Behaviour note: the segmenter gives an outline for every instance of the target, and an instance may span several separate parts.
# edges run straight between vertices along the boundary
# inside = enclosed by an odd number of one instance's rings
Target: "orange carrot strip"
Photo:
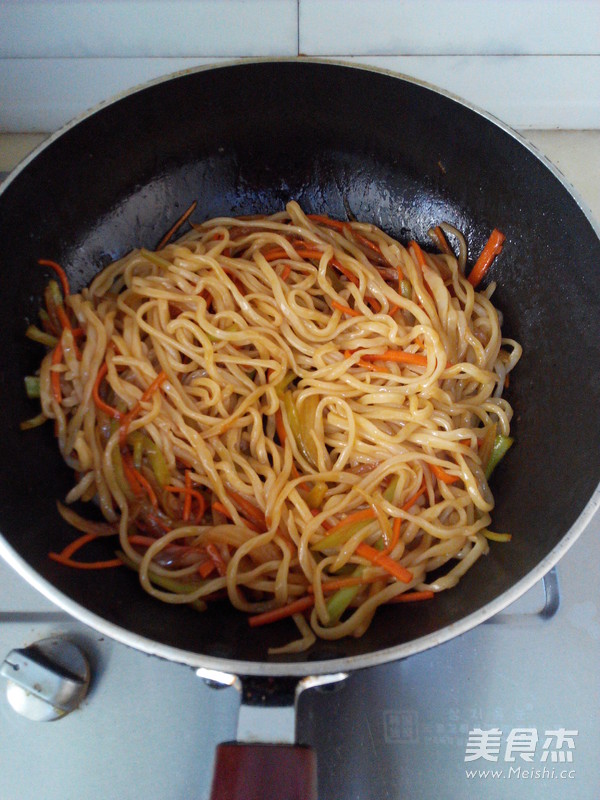
[[[401,508],[404,511],[408,512],[410,509],[422,495],[426,492],[427,488],[425,481],[423,480],[422,484],[418,491],[412,496],[409,499]]]
[[[427,464],[436,477],[441,481],[446,484],[451,484],[461,479],[456,475],[452,475],[448,473],[443,469],[437,465],[433,464]]]
[[[186,492],[184,501],[183,516],[183,521],[188,521],[190,517],[191,513],[192,486],[191,481],[191,474],[190,470],[185,470],[184,476],[185,480],[185,488]]]
[[[357,361],[358,365],[371,371],[385,373],[390,373],[390,370],[386,367],[371,363],[361,358]]]
[[[366,559],[376,566],[380,566],[399,580],[405,583],[409,583],[413,579],[413,574],[403,566],[399,564],[381,551],[379,551],[363,542],[356,547],[356,554]]]
[[[107,363],[105,361],[98,371],[92,392],[92,397],[96,406],[111,417],[118,420],[122,417],[121,412],[104,402],[99,394],[99,390],[102,380],[106,376],[108,369]]]
[[[442,253],[450,255],[454,255],[454,254],[447,240],[443,230],[440,226],[436,226],[432,231],[437,242],[439,248]]]
[[[89,533],[81,536],[72,542],[63,549],[59,555],[64,558],[70,558],[82,547],[86,544],[98,538],[98,534],[93,533]]]
[[[387,555],[395,549],[400,537],[401,526],[404,520],[399,517],[395,517],[394,519],[392,531],[392,536],[389,542],[381,552],[383,555]],[[408,512],[420,497],[426,491],[427,487],[425,481],[423,480],[421,487],[414,495],[409,498],[401,508],[401,510]]]
[[[366,237],[361,234],[356,230],[352,230],[352,234],[355,239],[381,256],[382,254],[380,247],[375,243]]]
[[[323,520],[321,523],[321,527],[327,532],[330,532],[333,526],[327,520]],[[311,513],[313,516],[317,516],[321,512],[317,509],[310,509]]]
[[[281,274],[281,280],[285,282],[289,277],[291,273],[291,268],[289,264],[284,267],[284,268]]]
[[[75,355],[77,360],[81,360],[81,353],[75,341],[75,336],[74,331],[70,322],[62,305],[57,305],[56,310],[57,315],[63,329],[70,331],[73,337],[73,346]]]
[[[275,417],[276,429],[280,444],[283,448],[285,446],[286,438],[286,434],[281,407],[279,407],[275,413]]]
[[[184,494],[188,497],[196,499],[199,507],[194,519],[197,525],[202,518],[206,510],[206,501],[201,493],[191,487],[163,486],[164,490],[170,493],[178,494]],[[188,521],[191,515],[191,498],[190,500],[190,507],[187,518],[185,515],[185,500],[184,505],[183,517],[184,521]]]
[[[412,240],[409,244],[409,251],[414,252],[415,257],[418,264],[422,269],[426,265],[426,261],[425,256],[420,246],[416,241]]]
[[[60,374],[55,371],[51,371],[50,375],[51,377],[51,385],[54,398],[59,405],[62,401],[62,395],[60,383]],[[53,350],[51,362],[53,366],[60,364],[62,361],[63,353],[62,346],[60,339]]]
[[[79,569],[90,570],[119,567],[119,566],[123,566],[123,562],[118,558],[106,561],[86,562],[80,562],[64,557],[60,554],[50,552],[48,555],[50,559],[55,561],[63,565]]]
[[[379,313],[381,310],[381,304],[373,297],[365,297],[365,301],[373,311],[375,313]]]
[[[357,286],[359,285],[359,280],[356,275],[349,270],[345,267],[336,259],[332,258],[330,263],[334,267],[344,275],[349,281],[353,283]]]
[[[129,425],[141,410],[143,403],[149,400],[152,395],[161,385],[167,378],[167,374],[162,370],[151,384],[144,392],[134,407],[121,418],[119,435],[120,443],[123,445],[127,437]]]
[[[220,513],[228,519],[233,521],[233,515],[229,511],[223,504],[218,501],[212,502],[212,509]],[[244,522],[247,527],[257,533],[264,533],[264,528],[260,528],[251,521],[244,518]]]
[[[207,553],[211,559],[218,572],[221,577],[225,576],[227,572],[227,566],[218,549],[214,544],[210,543],[206,545],[206,549]]]
[[[433,599],[435,593],[430,590],[426,590],[422,591],[417,591],[400,594],[388,601],[388,603],[397,603],[419,601]]]
[[[163,237],[156,248],[157,251],[162,249],[169,241],[176,232],[180,228],[193,212],[198,202],[194,201],[173,226]]]
[[[151,485],[142,473],[136,469],[133,463],[131,455],[128,451],[121,451],[121,455],[124,474],[130,485],[133,492],[138,496],[143,492],[146,493],[153,507],[158,508],[158,501],[155,493]]]
[[[336,532],[340,529],[364,520],[368,520],[373,519],[377,516],[375,510],[372,508],[368,508],[352,513],[332,526],[328,534],[330,535]]]
[[[496,256],[501,253],[505,239],[505,234],[494,228],[488,240],[467,279],[473,287],[477,286],[486,274]]]
[[[70,293],[70,288],[67,276],[63,268],[57,263],[51,260],[45,259],[38,259],[38,265],[50,267],[58,276],[63,289],[63,293],[66,298]]]
[[[297,613],[301,613],[312,607],[315,601],[314,596],[308,595],[287,604],[281,607],[249,617],[248,622],[251,627],[256,627],[275,622],[293,615]]]
[[[341,312],[350,316],[364,316],[362,313],[341,304],[334,300],[335,301],[331,301],[331,306]]]
[[[198,566],[197,571],[200,576],[205,579],[216,569],[215,564],[211,560],[207,560]]]
[[[312,214],[308,214],[307,218],[314,222],[321,224],[341,232],[350,227],[350,223],[333,219],[325,215]]]
[[[228,493],[234,504],[238,506],[246,518],[253,522],[256,526],[264,526],[263,530],[267,530],[267,526],[265,516],[261,509],[256,506],[245,497],[229,489]]]
[[[421,354],[411,353],[399,350],[388,350],[381,354],[363,354],[362,359],[366,361],[389,361],[398,363],[411,364],[422,366],[427,366],[427,357]]]

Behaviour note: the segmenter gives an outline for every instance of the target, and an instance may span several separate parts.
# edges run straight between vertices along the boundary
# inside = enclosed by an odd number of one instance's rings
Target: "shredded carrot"
[[[233,516],[226,506],[218,501],[214,501],[212,505],[213,510],[220,513],[228,519],[233,521]],[[247,527],[257,533],[263,533],[265,529],[264,528],[260,528],[251,521],[247,519],[244,519],[244,522]]]
[[[323,520],[321,523],[321,527],[327,532],[330,532],[333,526],[327,520]],[[317,516],[321,512],[317,509],[310,509],[311,513],[313,516]]]
[[[365,316],[360,312],[355,310],[341,304],[334,300],[330,302],[332,307],[347,315],[356,317]]]
[[[452,250],[441,227],[438,224],[432,231],[439,248],[442,253],[450,255],[454,255]]]
[[[383,256],[380,247],[375,243],[366,237],[361,234],[356,230],[352,229],[352,236],[360,243],[369,248],[378,254],[378,255]]]
[[[216,567],[212,560],[207,560],[200,564],[197,569],[198,574],[204,579],[205,579],[214,571]]]
[[[437,465],[433,464],[427,464],[436,477],[441,481],[446,484],[450,484],[454,483],[459,480],[460,480],[460,476],[450,474],[443,469]]]
[[[66,558],[59,554],[51,552],[48,554],[49,558],[63,565],[79,569],[90,570],[119,567],[123,565],[123,562],[117,558],[112,560],[91,562],[81,562]]]
[[[123,445],[127,437],[129,425],[141,410],[142,404],[150,399],[150,398],[158,389],[167,378],[167,374],[162,370],[146,390],[145,390],[140,399],[132,409],[121,417],[119,435],[120,443]]]
[[[132,490],[137,497],[143,492],[145,492],[154,508],[158,508],[158,501],[155,493],[151,485],[142,473],[135,468],[131,455],[128,450],[123,450],[121,454],[123,469],[125,476],[129,483]]]
[[[276,429],[280,444],[283,448],[285,446],[286,438],[286,434],[281,407],[279,407],[275,413],[275,417]]]
[[[73,346],[75,355],[77,360],[81,360],[81,353],[75,341],[75,334],[71,324],[64,309],[63,305],[57,305],[56,310],[57,315],[63,329],[70,331],[73,338]]]
[[[59,264],[54,261],[46,259],[38,259],[38,265],[50,267],[58,276],[63,289],[63,293],[66,298],[70,293],[70,288],[67,276],[63,268]]]
[[[390,370],[386,367],[366,361],[362,358],[360,358],[357,363],[360,366],[370,371],[375,372],[387,373],[390,374]]]
[[[297,613],[301,613],[309,609],[314,605],[315,599],[313,595],[308,595],[278,608],[249,617],[248,622],[251,627],[256,627],[275,622],[293,615]]]
[[[422,495],[427,491],[427,487],[424,479],[422,484],[418,491],[412,496],[409,499],[402,507],[402,511],[408,512],[410,509]]]
[[[48,555],[50,559],[55,561],[64,565],[80,569],[97,569],[117,567],[122,565],[121,559],[116,559],[107,561],[87,562],[81,562],[72,560],[72,556],[86,544],[98,538],[98,534],[88,533],[79,537],[68,545],[59,553],[50,552]]]
[[[330,528],[329,535],[336,533],[339,530],[347,526],[355,524],[355,523],[376,518],[377,514],[373,508],[367,508],[353,513],[349,515],[335,524]]]
[[[349,270],[345,267],[336,259],[332,258],[330,263],[334,267],[339,271],[352,283],[357,286],[359,285],[359,280],[356,275]]]
[[[202,494],[197,490],[193,488],[190,483],[190,486],[181,487],[175,486],[163,486],[164,490],[170,493],[177,494],[186,494],[186,500],[184,500],[183,519],[185,521],[189,521],[191,514],[191,500],[192,498],[196,499],[198,506],[195,516],[195,523],[199,524],[206,511],[206,502]],[[187,510],[187,517],[186,514],[186,507],[185,503],[188,497],[190,498],[189,507]],[[188,473],[186,470],[186,477]]]
[[[88,533],[81,536],[69,544],[61,551],[60,556],[64,558],[70,558],[82,547],[86,544],[98,538],[98,534],[94,533]]]
[[[262,531],[266,531],[267,527],[265,516],[261,509],[256,506],[245,497],[229,489],[228,493],[235,505],[240,509],[244,516],[256,525],[262,528]]]
[[[191,474],[190,470],[185,470],[184,476],[185,484],[185,495],[183,513],[183,520],[188,521],[190,517],[191,513],[192,488],[191,479]],[[201,495],[198,496],[202,497]]]
[[[365,301],[373,311],[375,313],[381,313],[381,304],[375,298],[371,297],[365,297]]]
[[[355,550],[356,554],[366,559],[376,566],[380,566],[399,580],[405,583],[409,583],[413,578],[413,574],[408,570],[385,554],[381,551],[379,551],[362,541]]]
[[[50,374],[52,391],[54,398],[59,405],[62,401],[62,395],[60,383],[60,373],[52,370]],[[60,339],[53,350],[51,362],[53,366],[55,366],[61,363],[63,355],[62,345]]]
[[[172,237],[191,215],[196,207],[197,203],[195,200],[191,205],[177,221],[173,226],[163,237],[156,248],[156,251],[162,250]]]
[[[225,576],[227,572],[227,566],[217,547],[214,544],[210,543],[206,545],[206,551],[218,572],[221,577]]]
[[[411,353],[399,350],[389,350],[379,354],[363,354],[362,359],[366,361],[386,361],[423,366],[427,366],[427,357],[421,354]]]
[[[412,240],[408,247],[409,251],[413,252],[418,265],[422,268],[427,265],[424,253],[419,245],[416,241]]]
[[[106,362],[104,362],[98,371],[92,392],[92,397],[96,406],[103,411],[109,416],[115,419],[119,420],[122,415],[118,410],[104,402],[99,394],[99,390],[102,380],[106,375],[108,370],[108,366]]]
[[[326,226],[336,230],[342,232],[347,228],[351,228],[350,223],[333,219],[325,215],[312,214],[308,214],[307,218],[312,221]]]
[[[289,264],[284,267],[284,268],[281,274],[281,280],[285,282],[289,277],[291,273],[291,268]]]
[[[480,282],[486,274],[496,256],[501,253],[506,236],[497,229],[494,229],[468,277],[468,280],[473,287],[477,287]]]
[[[395,517],[392,528],[392,536],[387,544],[381,552],[384,555],[389,555],[390,552],[392,552],[398,543],[400,537],[401,527],[403,520],[399,517]]]
[[[433,599],[435,593],[430,590],[420,591],[408,592],[398,595],[387,602],[390,603],[397,603],[419,601]]]

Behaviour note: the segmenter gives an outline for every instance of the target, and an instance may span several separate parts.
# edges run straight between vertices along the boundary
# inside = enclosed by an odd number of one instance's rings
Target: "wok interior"
[[[246,64],[193,73],[138,91],[96,112],[52,142],[8,186],[0,198],[0,260],[5,278],[2,295],[0,369],[4,407],[0,420],[4,462],[0,487],[0,531],[21,556],[68,597],[107,620],[156,641],[191,652],[243,661],[309,661],[360,655],[401,645],[439,630],[486,605],[526,575],[555,547],[576,519],[596,487],[600,473],[596,415],[598,406],[598,287],[599,241],[589,222],[559,180],[509,133],[462,105],[424,87],[380,73],[329,64],[286,62]],[[306,211],[345,219],[348,209],[360,220],[373,222],[404,242],[413,237],[431,249],[426,230],[444,219],[462,229],[475,256],[495,226],[507,235],[506,247],[490,273],[499,284],[494,300],[504,315],[504,334],[520,341],[525,349],[506,395],[515,409],[515,446],[494,476],[492,487],[497,502],[492,529],[513,533],[511,544],[495,544],[455,589],[439,594],[433,602],[380,609],[363,638],[317,643],[308,653],[268,660],[266,647],[285,643],[295,634],[290,622],[249,631],[246,619],[223,602],[205,614],[159,603],[146,595],[127,568],[80,573],[49,561],[47,551],[62,549],[74,536],[56,512],[56,498],[63,499],[73,479],[58,453],[50,425],[22,434],[18,422],[37,413],[35,404],[25,398],[22,379],[37,368],[41,349],[23,337],[27,323],[35,318],[47,277],[36,259],[52,258],[65,265],[74,290],[81,289],[102,266],[137,246],[153,247],[187,206],[197,198],[196,222],[213,216],[274,212],[295,198]],[[97,544],[99,557],[110,556],[107,542]]]

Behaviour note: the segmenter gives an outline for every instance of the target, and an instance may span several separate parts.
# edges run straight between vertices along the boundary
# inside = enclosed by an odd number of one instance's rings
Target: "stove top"
[[[345,682],[304,692],[299,701],[297,728],[299,741],[312,744],[319,756],[319,800],[422,800],[435,796],[450,800],[506,798],[579,799],[598,796],[600,788],[600,620],[596,571],[600,559],[599,514],[555,569],[507,610],[463,636],[406,660],[352,674]],[[116,643],[70,618],[31,588],[4,563],[0,562],[0,662],[13,650],[56,635],[76,643],[87,656],[91,673],[90,691],[76,711],[54,722],[34,722],[14,712],[6,695],[7,681],[0,678],[0,797],[4,800],[103,798],[109,800],[208,798],[210,790],[213,752],[218,742],[235,738],[239,697],[234,688],[216,689],[195,674],[193,669],[148,656]],[[246,714],[245,725],[264,727],[259,708]]]

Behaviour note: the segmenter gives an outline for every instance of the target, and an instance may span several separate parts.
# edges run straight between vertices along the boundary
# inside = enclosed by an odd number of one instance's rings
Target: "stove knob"
[[[71,641],[60,638],[47,638],[22,649],[16,649],[10,652],[0,667],[0,674],[7,679],[6,695],[9,703],[13,709],[26,718],[36,721],[48,721],[61,718],[77,708],[85,696],[89,686],[90,678],[89,664],[81,649]]]

